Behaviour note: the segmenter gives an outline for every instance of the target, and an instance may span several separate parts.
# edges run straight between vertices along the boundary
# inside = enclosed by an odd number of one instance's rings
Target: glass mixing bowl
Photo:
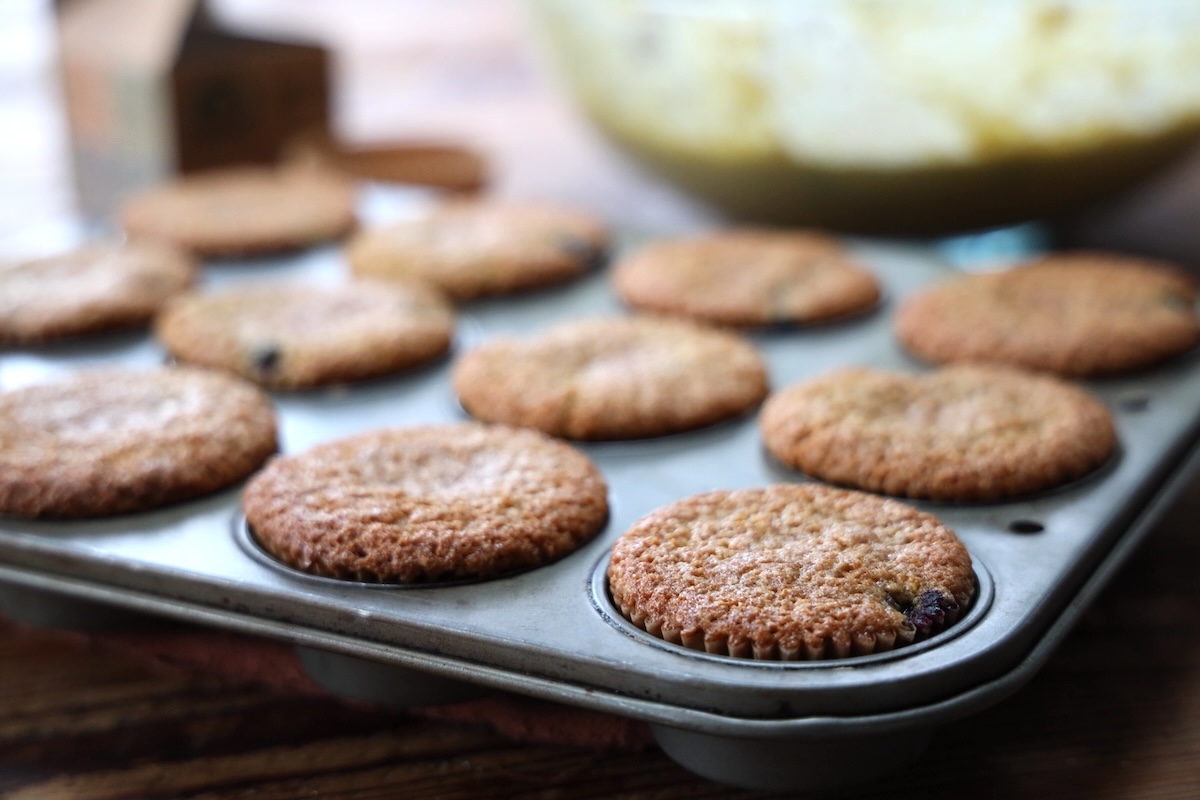
[[[1200,134],[1200,2],[1193,0],[600,0],[530,0],[533,18],[567,86],[590,117],[622,147],[670,181],[738,219],[762,223],[818,225],[849,232],[909,235],[943,234],[1062,215],[1129,187],[1187,152]]]

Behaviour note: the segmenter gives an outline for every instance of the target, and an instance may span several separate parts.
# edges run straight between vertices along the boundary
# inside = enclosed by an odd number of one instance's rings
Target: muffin
[[[0,267],[0,344],[34,344],[65,338],[147,326],[159,309],[171,298],[187,289],[194,283],[195,271],[191,258],[181,250],[162,243],[142,242],[95,242],[47,257]]]
[[[906,299],[896,313],[895,330],[898,340],[914,356],[934,364],[965,362],[1001,363],[1078,378],[1121,374],[1156,364],[1192,349],[1200,340],[1200,320],[1196,315],[1197,283],[1180,269],[1162,262],[1097,252],[1055,253],[1003,272],[967,274],[931,286]]]
[[[566,555],[594,536],[605,524],[608,511],[606,482],[591,460],[565,443],[533,431],[466,423],[372,431],[316,446],[305,452],[275,459],[249,482],[243,494],[243,507],[254,538],[265,551],[292,568],[319,576],[370,582],[412,583],[487,578],[539,566]]]
[[[415,218],[367,229],[354,236],[347,244],[346,257],[353,275],[372,278],[431,281],[455,301],[516,293],[566,282],[584,275],[605,254],[609,234],[602,222],[585,212],[550,205],[508,204],[480,201],[458,201],[445,204]]]
[[[822,481],[897,496],[957,502],[997,501],[1047,490],[1092,473],[1112,456],[1116,446],[1116,431],[1108,408],[1088,392],[1057,377],[996,365],[956,365],[917,375],[857,367],[840,369],[782,389],[766,400],[758,421],[766,448],[775,459]]]
[[[312,169],[239,166],[186,174],[169,182],[138,191],[123,201],[118,211],[120,224],[130,238],[168,241],[200,257],[247,256],[298,249],[339,238],[350,232],[356,223],[357,190],[354,183],[337,173]]]
[[[932,636],[958,620],[976,592],[969,553],[957,536],[934,517],[895,500],[814,484],[790,484],[738,490],[717,490],[677,500],[639,519],[614,544],[607,573],[612,602],[634,625],[663,640],[712,654],[763,660],[820,660],[885,652]]]
[[[229,375],[188,368],[163,368],[147,371],[109,368],[81,372],[63,379],[0,393],[0,513],[25,517],[88,518],[143,511],[192,499],[233,485],[254,472],[277,448],[275,411],[268,397],[254,386]]]
[[[618,295],[632,308],[738,327],[823,323],[862,313],[876,306],[881,296],[878,282],[868,270],[856,263],[835,239],[816,232],[733,229],[689,238],[665,240],[649,244],[618,261],[613,270],[612,283]]]
[[[454,387],[465,410],[477,419],[537,429],[557,436],[579,440],[642,439],[695,429],[744,414],[758,404],[768,391],[767,366],[753,345],[735,333],[680,320],[646,317],[588,319],[565,323],[524,338],[497,338],[461,356],[454,369]]]
[[[172,356],[181,362],[226,370],[269,388],[289,390],[349,382],[396,373],[436,359],[449,350],[455,325],[454,310],[441,294],[431,287],[416,283],[358,281],[332,286],[263,282],[183,295],[174,299],[155,320],[155,334]]]

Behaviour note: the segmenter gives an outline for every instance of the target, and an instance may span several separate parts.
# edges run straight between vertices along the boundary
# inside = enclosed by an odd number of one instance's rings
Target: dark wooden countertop
[[[653,748],[566,746],[488,724],[357,706],[318,694],[263,686],[200,672],[165,669],[111,642],[0,623],[0,796],[8,798],[231,798],[554,797],[672,798],[757,796],[694,777]],[[927,754],[894,775],[851,792],[860,798],[1087,798],[1091,800],[1192,800],[1200,791],[1200,481],[1158,530],[1147,539],[1039,674],[1015,695],[988,710],[938,729]],[[495,191],[504,195],[560,199],[587,205],[623,224],[649,229],[684,229],[706,224],[705,214],[614,155],[533,78],[530,65],[513,52],[512,4],[461,0],[473,10],[474,27],[440,49],[415,46],[421,30],[446,32],[444,16],[430,16],[414,29],[412,14],[435,3],[348,2],[353,23],[327,24],[309,4],[296,4],[292,26],[323,25],[342,53],[339,116],[347,137],[365,141],[398,135],[454,137],[482,148],[494,165]],[[44,50],[33,49],[0,83],[0,105],[10,122],[1,156],[0,215],[5,235],[69,211],[69,192]],[[475,95],[416,118],[405,102],[377,103],[388,92],[415,94],[412,64],[469,52],[471,62],[457,71],[459,80],[473,68],[504,76],[502,95]],[[7,31],[35,22],[10,9],[0,20]],[[386,32],[403,27],[409,49],[388,49]],[[278,20],[285,4],[262,3],[259,17]],[[1176,248],[1191,247],[1190,230],[1171,240]],[[1147,226],[1142,204],[1130,226]],[[1183,195],[1176,184],[1171,199],[1177,206]]]

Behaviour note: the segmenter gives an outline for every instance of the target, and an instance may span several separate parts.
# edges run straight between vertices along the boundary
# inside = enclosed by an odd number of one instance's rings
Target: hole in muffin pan
[[[590,582],[590,598],[592,606],[608,624],[627,636],[647,645],[682,656],[717,663],[764,669],[827,669],[876,663],[910,657],[929,650],[955,638],[974,626],[990,607],[994,593],[994,586],[989,572],[976,558],[971,558],[977,590],[966,613],[951,625],[927,638],[887,651],[866,655],[799,661],[761,660],[709,653],[669,642],[645,631],[623,616],[609,594],[607,579],[607,569],[611,551],[607,551],[593,566]]]
[[[25,585],[3,582],[0,586],[0,616],[32,627],[52,630],[93,631],[118,630],[144,627],[158,622],[157,618],[132,610],[101,602]]]
[[[1007,529],[1011,532],[1021,534],[1034,534],[1043,532],[1046,528],[1042,523],[1034,520],[1020,519],[1012,521],[1008,524]]]
[[[1143,413],[1150,409],[1151,403],[1151,398],[1149,394],[1142,392],[1136,392],[1121,396],[1117,399],[1116,404],[1122,411],[1133,413]]]

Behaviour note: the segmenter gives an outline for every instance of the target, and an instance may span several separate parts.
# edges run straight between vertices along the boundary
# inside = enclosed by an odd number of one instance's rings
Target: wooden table
[[[484,724],[355,706],[322,695],[276,689],[156,666],[108,641],[0,625],[0,795],[11,798],[189,798],[592,797],[756,797],[697,778],[652,748],[594,748],[539,742],[537,732],[499,732]],[[926,756],[898,774],[854,791],[856,798],[1139,798],[1200,798],[1200,557],[1200,483],[1140,549],[1041,672],[1016,695],[987,711],[941,728]],[[423,48],[421,32],[446,34],[445,19],[412,17],[415,9],[435,7],[417,0],[393,3],[358,0],[336,19],[322,18],[319,4],[291,4],[290,26],[320,29],[342,52],[340,124],[347,137],[366,141],[403,134],[453,136],[482,148],[496,166],[494,190],[501,195],[557,199],[589,206],[621,225],[668,231],[702,227],[710,217],[619,158],[553,97],[515,44],[510,4],[472,2],[474,27],[439,49]],[[34,47],[0,86],[0,104],[9,123],[0,168],[9,179],[0,186],[0,217],[6,234],[69,212],[69,191],[43,49]],[[377,103],[380,96],[418,97],[412,65],[432,60],[457,74],[501,74],[503,91],[474,95],[418,115],[404,101]],[[37,24],[10,6],[0,26],[17,41],[16,26]],[[283,4],[258,3],[260,21],[280,23]],[[404,28],[409,46],[395,47],[384,33]],[[1173,243],[1186,248],[1194,235],[1184,231]],[[1189,193],[1173,183],[1173,201]]]

